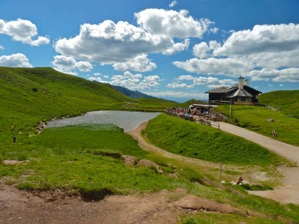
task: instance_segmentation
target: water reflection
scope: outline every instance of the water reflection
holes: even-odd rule
[[[143,122],[150,120],[154,118],[160,114],[159,112],[142,112],[120,111],[95,111],[93,112],[89,112],[82,116],[75,117],[52,121],[48,122],[47,127],[61,127],[70,125],[90,123],[97,124],[114,124],[119,127],[123,128],[126,133],[136,128]]]

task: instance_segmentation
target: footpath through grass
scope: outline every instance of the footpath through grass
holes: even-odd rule
[[[271,138],[271,131],[275,129],[278,135],[277,140],[285,142],[291,144],[299,146],[299,120],[295,118],[286,115],[280,112],[269,109],[265,107],[252,106],[240,105],[233,105],[231,109],[231,115],[230,120],[233,122],[238,121],[236,124],[240,126],[256,132]],[[229,117],[229,105],[225,105],[215,108],[219,111]]]
[[[260,146],[247,140],[221,131],[201,124],[191,122],[164,114],[163,114],[150,121],[145,131],[146,135],[152,143],[164,149],[177,154],[214,162],[221,162],[229,164],[246,165],[254,165],[265,166],[272,165],[276,166],[283,163],[283,159],[275,154]]]

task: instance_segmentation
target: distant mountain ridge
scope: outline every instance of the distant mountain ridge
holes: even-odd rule
[[[111,85],[113,88],[119,91],[125,95],[125,96],[135,99],[146,98],[150,99],[157,98],[152,96],[151,96],[138,91],[133,91],[127,88],[121,86],[117,86]]]
[[[0,66],[0,129],[2,133],[4,129],[6,135],[21,133],[27,134],[32,131],[32,125],[37,124],[41,121],[50,120],[54,118],[80,115],[88,111],[105,110],[133,110],[162,111],[167,107],[172,107],[174,103],[166,100],[155,98],[146,98],[134,99],[127,96],[107,83],[94,82],[78,77],[62,73],[57,71],[52,68],[20,68],[4,67]],[[0,140],[8,140],[12,139],[1,133]]]

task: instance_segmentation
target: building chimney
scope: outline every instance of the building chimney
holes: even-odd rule
[[[243,89],[244,83],[244,78],[240,76],[239,79],[239,84],[238,85],[239,89]]]
[[[245,85],[248,86],[249,86],[249,80],[247,78],[245,81]]]

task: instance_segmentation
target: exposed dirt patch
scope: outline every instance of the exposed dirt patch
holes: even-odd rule
[[[4,160],[1,162],[5,165],[25,165],[29,163],[29,161],[27,160],[23,161],[15,160]]]
[[[98,223],[113,224],[117,223],[128,224],[153,223],[166,224],[179,222],[179,215],[188,214],[198,212],[215,212],[231,214],[234,213],[244,216],[248,216],[249,214],[239,209],[213,201],[190,195],[183,189],[177,189],[175,192],[163,191],[157,193],[141,194],[122,196],[106,196],[102,201],[92,201],[86,202],[79,196],[70,192],[65,192],[57,190],[52,192],[33,192],[21,191],[11,186],[0,184],[0,219],[2,224],[21,223],[51,223],[55,224]]]

